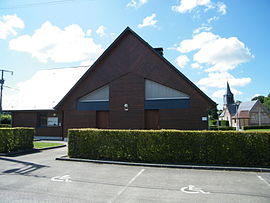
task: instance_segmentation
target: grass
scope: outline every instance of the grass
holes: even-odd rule
[[[49,142],[51,143],[47,142],[33,142],[35,150],[36,149],[40,149],[49,147],[60,146],[64,144],[61,143],[53,143]]]
[[[270,129],[249,129],[244,131],[258,131],[262,132],[263,131],[270,132]]]

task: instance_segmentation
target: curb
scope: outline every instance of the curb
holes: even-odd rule
[[[256,172],[266,172],[270,173],[270,168],[262,168],[248,167],[244,167],[216,166],[196,165],[187,165],[167,164],[161,164],[145,163],[125,162],[117,161],[97,160],[86,159],[74,158],[70,158],[66,155],[55,159],[57,160],[66,161],[85,162],[91,163],[106,164],[126,165],[129,166],[141,166],[150,167],[169,168],[188,169],[207,170],[213,170],[232,171],[237,171]]]
[[[0,156],[16,156],[28,154],[40,152],[40,150],[33,148],[34,149],[27,150],[19,151],[4,153],[0,153]]]
[[[63,145],[55,146],[43,148],[38,149],[36,149],[41,151],[46,150],[53,149],[65,147],[68,145],[64,144]]]
[[[38,149],[34,148],[29,150],[18,151],[5,153],[0,153],[0,156],[16,156],[28,154],[35,153],[45,150],[60,148],[64,147],[67,145],[65,144],[63,145],[50,147]]]

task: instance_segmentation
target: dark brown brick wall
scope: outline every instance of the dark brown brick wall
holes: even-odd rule
[[[207,122],[202,120],[202,116],[207,116],[207,110],[214,105],[196,88],[184,76],[180,74],[158,55],[154,52],[144,43],[131,33],[127,33],[122,39],[118,41],[116,45],[100,60],[94,66],[73,89],[58,108],[64,111],[64,130],[66,134],[68,128],[96,127],[96,116],[95,111],[76,111],[76,103],[77,99],[102,86],[109,84],[110,88],[109,119],[109,128],[141,129],[145,128],[144,115],[144,79],[148,79],[178,90],[187,94],[190,96],[190,109],[159,110],[160,120],[160,128],[189,129],[207,129]],[[125,113],[123,106],[126,102],[129,106],[129,111]]]
[[[12,126],[15,127],[31,127],[35,128],[36,131],[35,136],[57,137],[61,137],[63,136],[62,131],[63,126],[53,127],[40,127],[39,124],[40,126],[39,114],[46,113],[48,117],[49,116],[53,116],[53,114],[56,114],[62,126],[63,119],[62,118],[62,114],[61,112],[53,111],[16,111],[12,112]]]

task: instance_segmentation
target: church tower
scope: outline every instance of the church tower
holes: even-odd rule
[[[226,94],[223,96],[224,100],[224,105],[228,105],[233,104],[235,103],[234,98],[234,96],[230,89],[229,83],[227,81],[227,87]]]

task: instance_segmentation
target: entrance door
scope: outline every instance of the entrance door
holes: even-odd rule
[[[159,120],[159,110],[145,110],[145,129],[160,129]]]
[[[97,111],[96,114],[96,127],[101,129],[105,129],[109,128],[109,112],[107,111]]]

